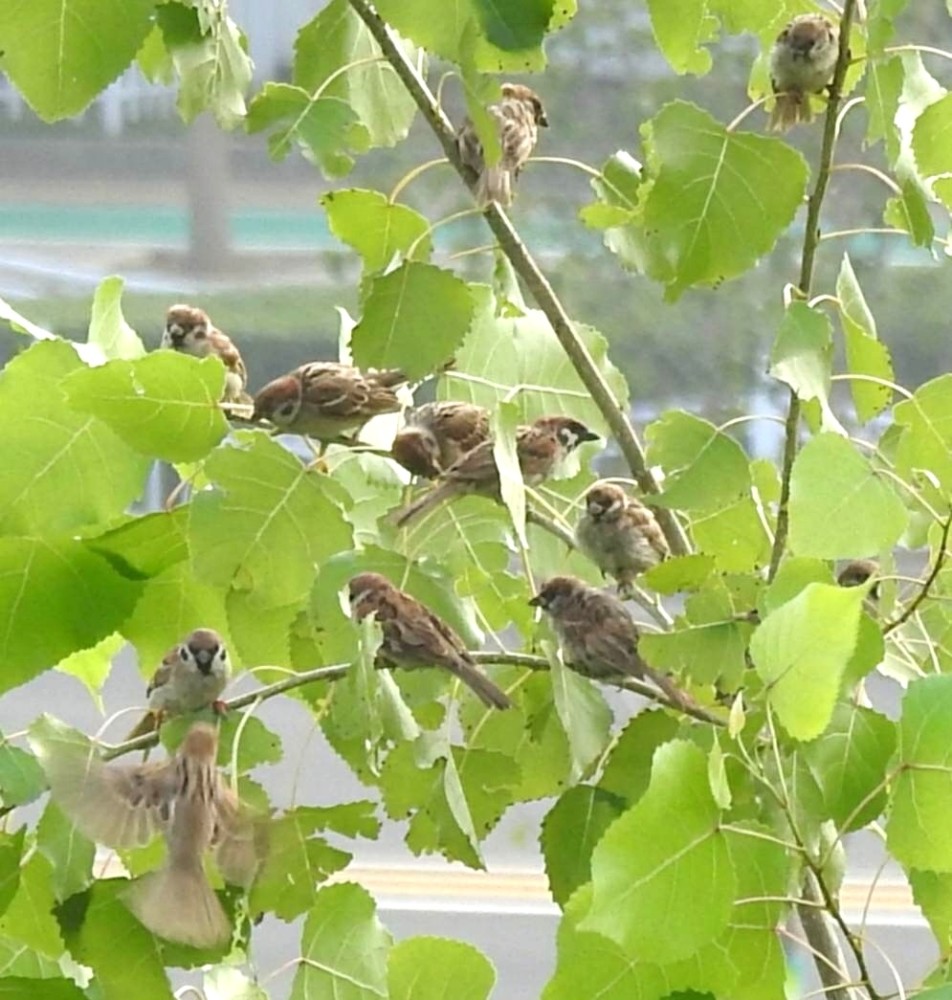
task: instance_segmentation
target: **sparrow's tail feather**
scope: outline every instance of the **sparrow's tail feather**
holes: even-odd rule
[[[466,663],[462,663],[455,672],[460,678],[480,699],[488,707],[500,709],[506,709],[511,707],[511,701],[503,691],[475,668]]]
[[[457,490],[450,483],[444,483],[428,490],[418,498],[391,515],[392,523],[398,528],[403,527],[412,521],[417,519],[425,513],[435,509],[455,494]]]
[[[669,678],[645,665],[645,675],[676,705],[682,708],[690,707],[694,707],[692,700],[672,682]]]
[[[796,91],[776,94],[775,102],[768,125],[768,130],[775,132],[785,132],[798,123],[807,123],[811,121],[813,116],[808,96]]]
[[[498,164],[492,167],[487,166],[481,171],[476,191],[476,199],[480,208],[484,208],[494,201],[504,207],[508,207],[512,201],[512,175],[509,169]]]
[[[130,732],[126,735],[126,740],[133,739],[156,731],[159,727],[159,717],[157,713],[152,711],[148,711]]]
[[[232,933],[232,928],[222,907],[200,867],[170,865],[136,879],[126,892],[125,900],[130,909],[143,925],[154,934],[165,939],[202,948],[220,947],[228,942]]]

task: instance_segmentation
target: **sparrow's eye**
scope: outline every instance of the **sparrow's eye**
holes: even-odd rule
[[[187,661],[189,657],[188,650],[186,646],[182,646],[179,650],[179,656],[182,661]]]
[[[219,656],[222,661],[227,661],[227,651],[223,646],[219,650]]]
[[[293,417],[297,407],[297,402],[292,400],[284,403],[275,411],[275,416],[286,419]]]

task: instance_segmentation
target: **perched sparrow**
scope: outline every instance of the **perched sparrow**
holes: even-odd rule
[[[493,200],[506,207],[512,202],[512,185],[537,143],[539,127],[548,127],[548,121],[541,100],[535,92],[524,85],[505,83],[501,87],[502,97],[500,102],[489,106],[488,111],[497,123],[501,153],[499,161],[493,166],[486,166],[481,142],[472,122],[467,118],[458,134],[457,140],[461,159],[479,175],[476,196],[478,205],[483,209]]]
[[[839,28],[821,14],[802,14],[792,19],[779,35],[770,52],[770,71],[772,87],[776,95],[775,103],[768,126],[769,130],[783,132],[799,122],[808,122],[813,119],[808,94],[821,92],[831,82],[838,57]]]
[[[663,561],[668,555],[667,543],[652,511],[635,498],[629,497],[621,487],[610,483],[598,483],[589,490],[585,499],[585,508],[577,523],[575,535],[578,546],[603,572],[617,579],[620,594],[628,591],[636,576]]]
[[[365,373],[349,365],[333,362],[310,362],[267,384],[255,395],[253,419],[267,419],[284,432],[308,435],[322,441],[331,441],[356,433],[373,416],[397,412],[403,407],[393,388],[407,382],[406,376],[399,370],[369,371]]]
[[[482,407],[465,402],[445,401],[424,404],[409,414],[407,425],[393,438],[392,457],[413,475],[430,479],[437,477],[474,448],[489,439],[489,413]]]
[[[225,708],[219,699],[229,679],[229,669],[227,648],[218,633],[209,629],[197,629],[188,636],[183,643],[168,652],[153,677],[146,691],[149,710],[127,737],[132,738],[158,729],[164,715],[176,715],[196,711],[210,706],[221,712]]]
[[[545,416],[519,428],[516,435],[516,448],[522,475],[527,485],[536,485],[552,475],[563,460],[581,443],[598,440],[598,436],[577,420],[562,416]],[[457,496],[476,494],[496,499],[500,498],[500,480],[494,458],[492,440],[487,440],[463,456],[440,477],[436,486],[397,513],[393,522],[399,527]]]
[[[223,399],[229,402],[241,402],[248,399],[244,391],[247,383],[247,371],[238,349],[227,335],[213,325],[207,313],[198,308],[183,304],[177,304],[168,308],[161,346],[200,358],[212,355],[217,356],[227,369]]]
[[[560,576],[549,579],[529,604],[547,611],[560,643],[565,664],[586,677],[598,680],[608,680],[632,677],[651,680],[676,704],[683,707],[691,703],[689,699],[666,677],[651,668],[638,654],[638,629],[620,600],[573,577]]]
[[[353,615],[358,622],[374,614],[382,629],[383,639],[378,656],[378,665],[411,668],[435,665],[444,668],[464,682],[488,707],[505,709],[511,706],[510,698],[480,672],[469,655],[461,638],[442,620],[410,595],[399,590],[380,574],[367,572],[356,576],[349,581],[349,599]]]
[[[847,562],[840,571],[837,577],[837,582],[840,586],[847,587],[864,585],[872,576],[879,575],[879,566],[874,560],[860,559]],[[878,580],[870,590],[868,597],[876,602],[880,595]]]
[[[202,861],[206,849],[214,848],[224,879],[247,888],[253,880],[264,851],[260,824],[256,824],[220,775],[216,765],[218,739],[214,727],[199,722],[190,728],[175,756],[163,762],[137,765],[106,764],[86,744],[68,743],[40,748],[39,757],[57,802],[86,837],[113,848],[143,845],[158,831],[166,837],[167,857],[161,868],[132,881],[123,898],[144,927],[161,937],[204,949],[227,944],[232,928],[204,873]]]

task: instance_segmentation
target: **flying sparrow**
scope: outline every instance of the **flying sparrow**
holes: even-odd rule
[[[562,416],[545,416],[517,429],[516,448],[523,479],[528,486],[536,485],[551,476],[563,460],[582,443],[599,439],[597,435],[577,420]],[[454,497],[473,494],[500,499],[500,480],[494,457],[492,440],[486,440],[456,461],[440,478],[434,487],[397,513],[394,518],[395,526],[400,527]]]
[[[636,576],[663,561],[669,553],[665,537],[652,511],[637,499],[628,496],[620,486],[609,483],[599,483],[590,488],[585,499],[585,507],[577,523],[575,535],[578,546],[599,568],[602,572],[615,578],[618,583],[620,595],[628,592]]]
[[[260,822],[256,824],[220,775],[216,765],[218,740],[215,728],[199,722],[190,728],[175,755],[164,762],[135,765],[107,764],[86,744],[66,742],[39,747],[38,755],[50,784],[52,795],[78,828],[90,839],[114,848],[143,845],[160,831],[166,840],[167,856],[162,867],[132,881],[123,899],[144,926],[160,937],[202,948],[220,947],[229,941],[233,929],[203,871],[202,858],[208,848],[215,850],[224,879],[247,888],[253,880],[265,849]]]
[[[802,14],[792,19],[779,35],[770,52],[769,63],[772,87],[776,97],[768,128],[772,131],[783,132],[799,122],[810,122],[813,116],[808,94],[821,92],[832,80],[839,53],[839,29],[829,20],[820,14]]]
[[[650,680],[677,705],[684,707],[690,704],[689,699],[668,678],[651,668],[638,654],[639,631],[620,600],[573,577],[557,576],[548,580],[529,604],[547,612],[559,641],[566,665],[585,676],[597,680],[610,680],[631,677]]]
[[[199,358],[213,355],[218,357],[227,369],[223,399],[228,402],[245,402],[249,399],[244,391],[247,384],[247,371],[238,349],[227,335],[213,325],[207,313],[201,309],[185,304],[175,304],[167,310],[166,323],[160,346]]]
[[[458,133],[457,139],[461,160],[479,175],[476,193],[477,204],[483,209],[493,200],[504,206],[511,205],[513,182],[530,156],[537,142],[539,127],[548,127],[548,121],[541,100],[533,90],[521,84],[503,83],[501,102],[490,105],[487,110],[497,124],[501,153],[499,161],[491,167],[485,164],[483,147],[473,123],[467,117]]]
[[[157,730],[164,715],[177,715],[200,710],[210,706],[221,713],[225,709],[219,699],[229,679],[228,651],[220,635],[212,629],[196,629],[182,642],[167,653],[148,686],[146,693],[149,710],[127,737],[129,739]]]
[[[382,414],[398,412],[403,406],[393,389],[407,382],[406,376],[399,370],[368,371],[364,373],[350,365],[334,362],[310,362],[265,385],[255,396],[253,420],[267,419],[284,432],[307,435],[322,441],[332,441],[355,434],[373,417]]]
[[[454,401],[426,403],[410,413],[405,427],[398,432],[394,439],[391,452],[394,459],[413,475],[429,479],[436,478],[462,457],[489,438],[490,427],[488,410],[474,404]]]
[[[456,632],[436,615],[411,596],[395,587],[382,574],[367,572],[353,577],[349,583],[349,598],[353,616],[358,622],[374,614],[382,629],[383,639],[378,655],[378,666],[393,666],[407,668],[434,666],[442,667],[460,679],[489,707],[505,709],[512,705],[507,695],[479,671]]]

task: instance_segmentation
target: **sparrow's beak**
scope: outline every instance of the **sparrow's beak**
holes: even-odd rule
[[[528,601],[528,605],[534,607],[541,607],[543,602],[541,595],[537,595]]]
[[[579,435],[579,441],[580,443],[600,440],[600,436],[596,433],[587,429]]]
[[[596,517],[602,514],[604,510],[601,503],[597,501],[592,501],[587,504],[587,511],[591,516]]]
[[[172,343],[177,345],[183,342],[185,336],[185,332],[178,324],[174,324],[166,329]]]
[[[213,660],[218,652],[218,647],[212,649],[204,648],[196,649],[192,648],[192,653],[201,672],[207,674],[210,672]]]
[[[542,127],[549,127],[549,122],[546,114],[544,112],[538,117],[537,124]]]

